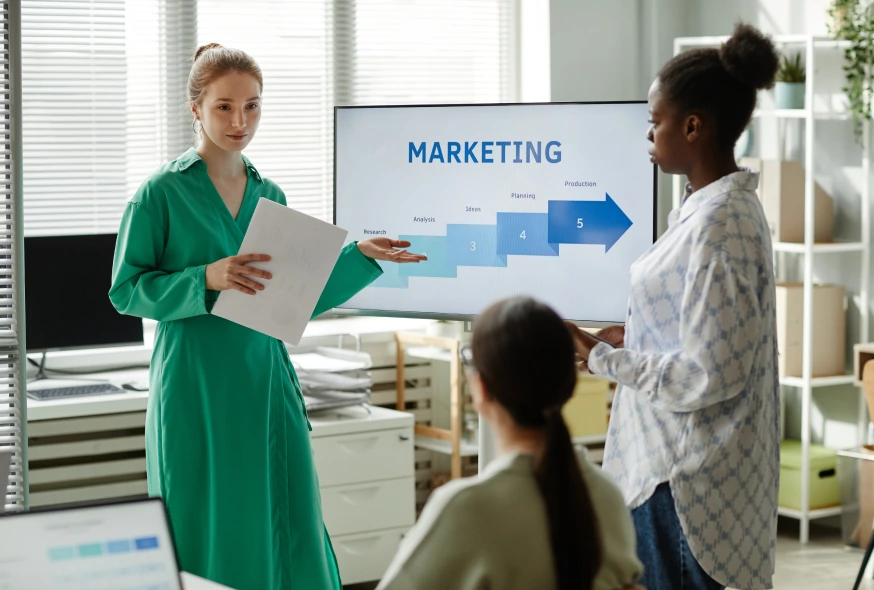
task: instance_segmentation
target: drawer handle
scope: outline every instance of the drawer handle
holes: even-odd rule
[[[399,435],[399,440],[402,441],[409,441],[410,439],[410,437],[402,434],[403,435]]]
[[[340,441],[338,442],[343,448],[349,452],[359,453],[366,452],[373,448],[376,444],[378,440],[378,437],[373,436],[354,440]]]
[[[379,490],[379,486],[374,486],[372,487],[355,490],[340,492],[341,497],[349,504],[354,505],[369,502],[375,497]]]

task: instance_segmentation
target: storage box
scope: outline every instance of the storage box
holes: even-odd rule
[[[809,504],[810,510],[837,506],[841,504],[841,492],[837,469],[837,451],[818,445],[810,445],[810,473]],[[785,440],[781,442],[779,505],[786,508],[801,510],[801,442],[796,440]]]
[[[863,387],[862,376],[863,369],[867,362],[874,360],[874,343],[859,343],[854,345],[854,384],[858,387]]]
[[[772,242],[804,243],[805,179],[805,171],[802,165],[796,161],[743,158],[739,164],[759,171],[760,175],[758,192],[771,232]],[[834,203],[832,198],[819,184],[815,182],[814,211],[814,242],[819,243],[833,242],[834,210]]]
[[[813,377],[843,375],[846,371],[846,327],[845,290],[843,286],[829,285],[813,285],[813,320],[812,373]],[[802,377],[803,331],[803,285],[799,283],[779,283],[776,289],[777,332],[779,355],[779,377]]]
[[[601,435],[606,433],[608,420],[607,407],[607,401],[610,384],[607,380],[591,375],[579,374],[573,397],[563,406],[563,416],[572,437]]]

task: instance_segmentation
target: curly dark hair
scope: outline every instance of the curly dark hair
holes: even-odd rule
[[[739,23],[730,38],[719,48],[700,48],[677,55],[662,68],[658,75],[662,96],[676,107],[680,116],[696,113],[707,118],[716,125],[717,148],[730,152],[750,120],[755,107],[757,90],[773,86],[779,63],[779,56],[772,41],[757,29],[747,24]]]

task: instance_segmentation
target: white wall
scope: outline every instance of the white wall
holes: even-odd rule
[[[551,0],[550,5],[550,21],[551,97],[553,101],[635,100],[644,98],[638,53],[640,14],[638,0],[611,0],[607,2],[595,0]]]
[[[550,93],[552,101],[598,101],[645,100],[651,83],[661,65],[672,56],[672,37],[685,34],[688,19],[687,0],[549,0]],[[669,178],[659,174],[659,233],[664,231],[671,200]],[[640,133],[647,132],[645,122]]]

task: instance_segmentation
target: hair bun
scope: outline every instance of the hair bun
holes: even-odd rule
[[[223,46],[218,43],[208,43],[197,48],[197,49],[194,55],[194,62],[202,56],[202,54],[209,50],[214,49],[222,48]]]
[[[744,83],[758,89],[769,88],[773,86],[779,65],[779,56],[772,41],[757,29],[748,24],[738,23],[735,27],[733,34],[721,47],[719,53],[722,64],[730,75]]]

